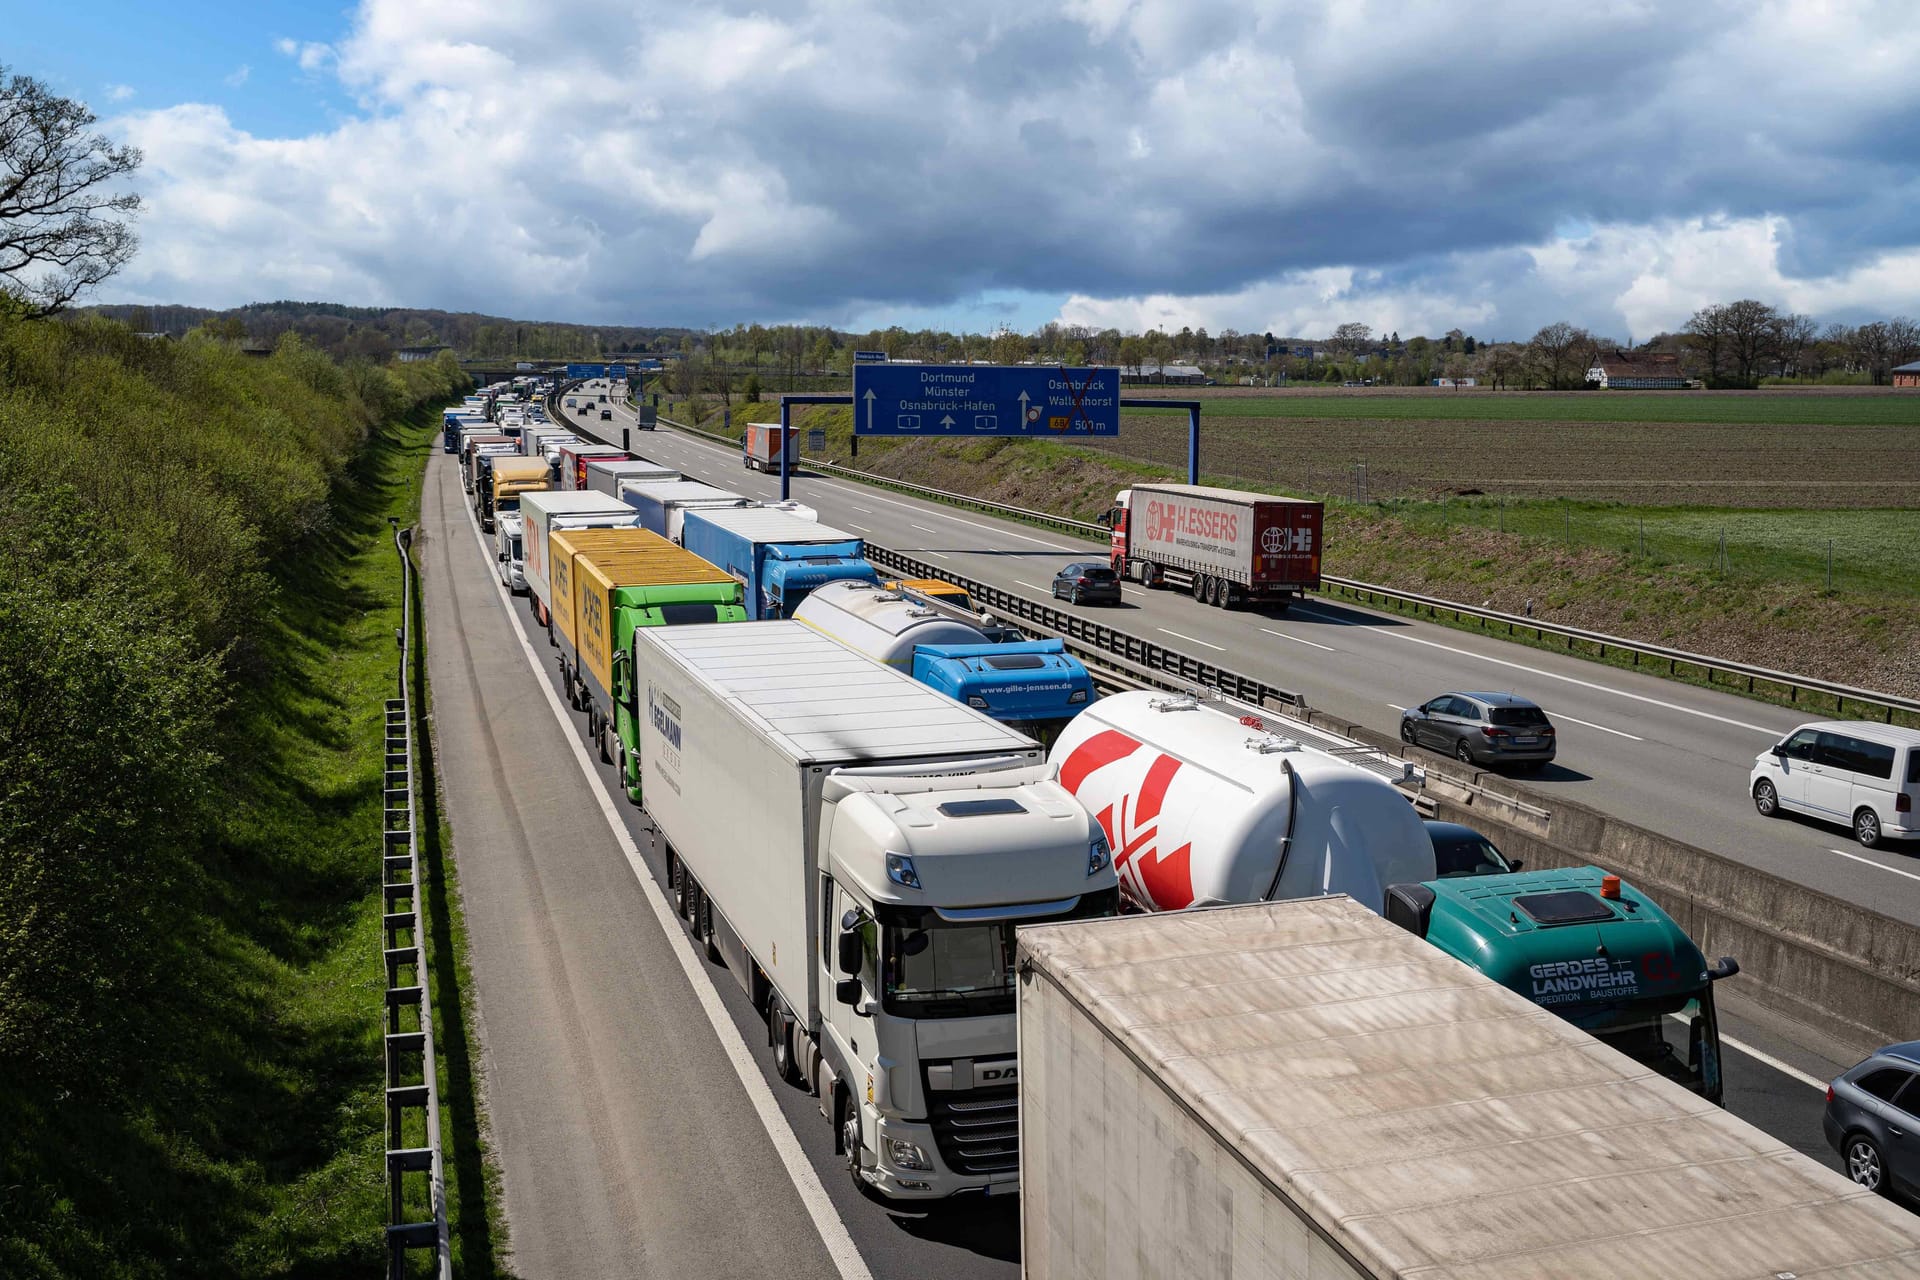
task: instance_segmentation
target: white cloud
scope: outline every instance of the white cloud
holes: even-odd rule
[[[230,87],[236,88],[244,85],[250,77],[251,68],[249,64],[243,64],[223,78],[223,83]]]
[[[107,96],[110,101],[117,103],[126,101],[135,96],[136,90],[131,86],[124,84],[114,84],[107,87]]]
[[[1623,336],[1674,325],[1701,302],[1750,294],[1814,312],[1912,310],[1920,216],[1920,56],[1893,3],[1704,0],[1681,11],[1628,0],[1591,0],[1575,23],[1528,0],[1486,0],[1470,22],[1439,0],[1345,0],[1328,8],[1290,0],[1075,0],[1064,7],[995,0],[903,11],[880,0],[803,0],[760,8],[697,4],[641,11],[613,0],[361,0],[347,28],[324,41],[282,38],[274,48],[307,76],[336,80],[357,106],[337,127],[290,140],[252,136],[215,108],[191,104],[128,115],[122,126],[146,151],[144,249],[122,285],[158,298],[225,303],[289,294],[472,307],[516,315],[686,322],[970,313],[981,298],[1061,299],[1061,316],[1090,323],[1199,325],[1313,334],[1350,319],[1405,333],[1458,326],[1507,337],[1560,317]]]

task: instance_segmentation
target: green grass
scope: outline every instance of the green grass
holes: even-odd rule
[[[258,636],[259,678],[238,688],[223,724],[228,760],[216,843],[204,851],[190,934],[179,938],[171,979],[142,1013],[146,1063],[103,1095],[92,1080],[43,1077],[0,1089],[0,1273],[12,1278],[54,1276],[332,1277],[381,1271],[385,1215],[381,849],[384,701],[396,690],[400,579],[387,517],[413,518],[428,444],[438,433],[437,413],[422,412],[378,430],[333,489],[331,523],[273,566],[275,594]],[[487,1193],[479,1162],[465,1021],[456,1014],[440,1026],[452,1168],[449,1184],[468,1276],[492,1274]],[[458,924],[436,891],[433,957],[439,994],[459,1007]]]
[[[1720,424],[1904,425],[1920,423],[1920,394],[1904,395],[1897,392],[1812,394],[1783,390],[1735,393],[1584,392],[1560,393],[1427,389],[1338,394],[1228,395],[1201,393],[1203,430],[1208,416],[1287,418],[1605,422],[1666,422]],[[1194,389],[1165,390],[1140,388],[1128,394],[1194,399]],[[1127,409],[1122,417],[1156,417],[1185,410],[1149,411]]]
[[[1836,589],[1920,597],[1920,514],[1902,509],[1745,510],[1717,508],[1640,506],[1571,502],[1464,499],[1444,502],[1399,501],[1368,505],[1419,528],[1468,527],[1505,532],[1538,542],[1619,552],[1654,565],[1674,563],[1714,569],[1740,578],[1827,585],[1831,550],[1831,585]]]

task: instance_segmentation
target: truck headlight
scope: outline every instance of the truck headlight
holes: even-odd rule
[[[922,886],[911,857],[889,852],[886,856],[886,872],[889,880],[901,886],[919,890]]]
[[[1111,861],[1110,847],[1104,833],[1096,833],[1089,844],[1088,864],[1086,873],[1088,877],[1095,875],[1108,867]]]
[[[968,706],[972,708],[984,711],[988,709],[988,701],[982,697],[975,695],[969,695],[966,700]]]
[[[914,1142],[892,1137],[888,1142],[889,1152],[893,1164],[901,1169],[921,1171],[930,1171],[931,1165],[922,1149]]]
[[[1081,689],[1075,690],[1070,694],[1068,701],[1070,705],[1075,705],[1085,703],[1088,697],[1088,690]]]

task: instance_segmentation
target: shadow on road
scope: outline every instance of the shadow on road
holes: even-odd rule
[[[961,1249],[998,1261],[1017,1263],[1020,1257],[1020,1220],[1017,1199],[1010,1197],[1008,1202],[936,1209],[924,1214],[909,1215],[895,1214],[892,1219],[903,1231],[920,1239]]]

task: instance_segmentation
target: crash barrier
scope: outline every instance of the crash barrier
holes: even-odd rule
[[[385,1159],[389,1206],[386,1234],[390,1280],[409,1275],[408,1257],[413,1251],[431,1251],[436,1276],[449,1280],[451,1275],[445,1177],[442,1153],[418,843],[413,709],[409,676],[413,622],[412,530],[396,528],[394,540],[401,562],[402,598],[401,625],[396,634],[400,655],[397,696],[386,700],[383,859],[385,993],[384,997]],[[425,1176],[427,1217],[414,1212],[421,1199],[408,1197],[410,1175],[414,1182]]]

